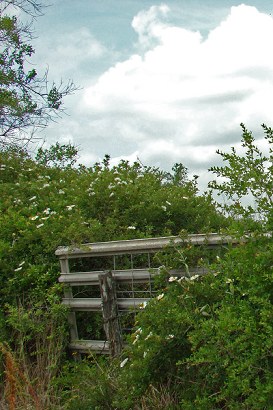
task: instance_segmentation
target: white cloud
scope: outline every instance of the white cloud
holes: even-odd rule
[[[94,36],[87,27],[82,27],[77,29],[71,29],[65,32],[56,32],[45,39],[43,38],[38,38],[34,44],[37,49],[33,60],[44,69],[45,64],[49,65],[51,75],[51,70],[55,71],[53,76],[59,78],[70,77],[72,73],[74,78],[78,81],[80,76],[84,71],[80,69],[86,65],[91,65],[107,55],[108,51],[104,45],[98,40]],[[43,54],[42,61],[40,54],[41,50]],[[75,77],[75,72],[77,73]]]
[[[204,39],[198,31],[192,31],[167,23],[168,6],[152,6],[148,11],[142,11],[133,19],[132,26],[138,35],[138,51],[127,59],[114,65],[100,76],[95,84],[85,90],[81,108],[90,119],[88,126],[91,137],[89,144],[101,136],[109,142],[104,151],[117,157],[134,157],[136,152],[142,161],[165,168],[175,162],[183,162],[187,167],[202,170],[213,164],[216,148],[236,144],[240,139],[240,122],[245,122],[248,128],[256,130],[263,121],[269,124],[273,117],[273,55],[270,51],[272,47],[273,29],[273,20],[271,16],[259,12],[256,8],[244,5],[232,7],[226,19]]]

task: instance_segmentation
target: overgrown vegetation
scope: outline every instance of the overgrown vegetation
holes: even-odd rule
[[[73,147],[57,145],[39,153],[34,161],[26,152],[13,149],[2,150],[0,155],[1,225],[0,239],[1,265],[1,301],[0,336],[2,360],[3,401],[12,409],[29,408],[96,409],[201,409],[271,409],[273,400],[272,378],[273,374],[272,257],[272,195],[273,161],[272,152],[273,130],[263,125],[269,152],[261,153],[251,133],[243,125],[242,144],[245,152],[240,155],[233,149],[229,154],[219,152],[225,162],[224,166],[210,169],[222,180],[212,182],[211,187],[221,194],[227,194],[227,201],[216,210],[210,193],[199,195],[196,179],[190,180],[183,165],[176,163],[172,173],[167,174],[157,169],[122,161],[115,167],[109,167],[109,157],[89,168],[73,164],[77,153]],[[221,231],[245,239],[238,246],[212,252],[207,266],[206,256],[194,252],[192,246],[182,246],[165,264],[165,277],[157,295],[138,315],[134,330],[128,341],[129,345],[120,358],[87,357],[81,362],[74,362],[65,350],[68,340],[65,317],[66,312],[60,301],[62,290],[58,283],[59,267],[54,252],[57,246],[75,244],[86,242],[204,232]],[[204,265],[210,270],[207,275],[181,279],[173,277],[168,281],[168,268],[175,264],[174,258],[182,265],[191,263]],[[245,198],[249,193],[251,202]]]
[[[58,245],[78,244],[88,242],[178,234],[182,228],[192,232],[203,232],[219,230],[225,219],[216,211],[209,194],[199,195],[196,181],[188,178],[186,169],[181,165],[175,165],[172,173],[164,173],[158,169],[145,167],[138,163],[131,165],[123,160],[115,167],[109,167],[109,157],[89,168],[74,165],[77,152],[74,147],[57,145],[47,150],[40,149],[36,159],[32,159],[25,151],[13,148],[5,148],[0,152],[1,204],[0,224],[2,228],[0,234],[1,275],[0,280],[1,310],[0,330],[1,340],[9,343],[21,364],[30,360],[32,369],[28,379],[37,389],[37,383],[41,383],[40,378],[30,376],[40,371],[40,360],[46,360],[47,346],[52,338],[56,341],[53,362],[49,365],[59,366],[62,349],[64,352],[67,339],[64,327],[64,308],[60,303],[61,287],[58,283],[59,263],[54,253]],[[52,381],[47,380],[44,385],[45,393]],[[41,349],[45,356],[40,358]],[[53,380],[57,374],[53,372]]]

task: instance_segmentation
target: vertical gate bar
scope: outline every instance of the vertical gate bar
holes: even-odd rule
[[[71,340],[72,342],[79,339],[78,334],[76,318],[76,316],[75,312],[69,312],[68,315],[68,324],[69,322]],[[69,267],[69,262],[67,258],[63,259],[60,259],[61,271],[61,272],[65,274],[70,272]],[[65,298],[69,298],[71,299],[73,298],[73,294],[71,286],[65,286],[64,289],[64,294]]]

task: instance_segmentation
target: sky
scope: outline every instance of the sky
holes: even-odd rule
[[[220,163],[220,156],[215,153],[217,149],[228,151],[232,145],[239,149],[241,136],[240,123],[244,123],[258,139],[262,139],[261,123],[273,126],[273,0],[243,2],[223,0],[216,1],[176,0],[162,1],[134,0],[51,0],[50,5],[36,21],[34,47],[36,51],[33,62],[41,72],[49,66],[50,78],[56,81],[72,79],[80,89],[64,100],[68,113],[56,122],[52,123],[40,134],[46,147],[55,142],[71,143],[79,147],[80,162],[90,167],[109,153],[111,157],[111,164],[115,164],[121,159],[132,161],[139,159],[144,165],[155,166],[169,171],[174,163],[183,163],[188,169],[190,175],[199,174],[201,187],[205,189],[207,181],[213,178],[207,169]]]

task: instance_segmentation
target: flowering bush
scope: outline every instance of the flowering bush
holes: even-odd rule
[[[61,325],[59,319],[63,312],[60,306],[62,287],[58,284],[59,264],[54,252],[58,246],[110,240],[136,238],[173,234],[178,234],[181,229],[186,229],[190,232],[214,231],[219,229],[224,219],[215,209],[209,194],[198,195],[196,180],[189,180],[185,168],[180,165],[174,167],[173,173],[167,174],[158,169],[145,167],[138,163],[131,165],[124,160],[112,168],[109,164],[109,157],[89,168],[82,165],[76,166],[75,161],[78,152],[72,147],[58,144],[47,150],[40,149],[36,159],[31,158],[25,151],[11,148],[3,149],[0,153],[0,268],[1,272],[0,279],[0,342],[10,342],[10,346],[32,356],[32,363],[40,357],[34,343],[42,334],[50,317],[63,334],[62,343],[67,343],[65,331]],[[83,323],[94,335],[96,323],[87,324]],[[25,313],[16,315],[16,311]]]

